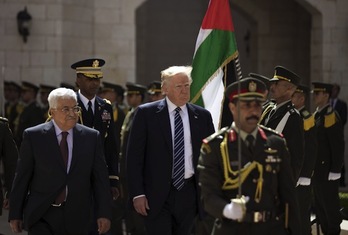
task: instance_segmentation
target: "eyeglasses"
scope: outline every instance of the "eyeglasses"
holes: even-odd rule
[[[67,115],[68,114],[72,111],[72,112],[76,114],[80,112],[81,111],[81,107],[77,106],[71,108],[67,107],[63,107],[62,109],[57,109],[55,110],[60,110],[62,112]]]

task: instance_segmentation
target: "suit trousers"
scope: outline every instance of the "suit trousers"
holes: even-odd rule
[[[173,186],[171,188],[168,196],[160,212],[156,217],[152,218],[145,217],[145,223],[146,229],[148,234],[155,235],[189,235],[192,230],[193,225],[195,217],[198,213],[196,193],[197,193],[194,177],[191,177],[190,180],[186,180],[184,187],[179,191]],[[151,205],[149,205],[150,209],[151,211]]]
[[[81,234],[77,234],[75,233],[73,234],[66,231],[64,221],[64,203],[63,205],[59,207],[51,206],[39,221],[29,228],[28,229],[28,235],[43,235],[41,234],[50,235],[85,235],[86,233],[81,232]]]

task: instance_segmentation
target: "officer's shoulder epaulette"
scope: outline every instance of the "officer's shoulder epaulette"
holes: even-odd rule
[[[8,123],[8,119],[3,117],[0,117],[0,121],[6,123]]]
[[[302,109],[300,112],[301,116],[305,119],[310,118],[311,114],[307,109]]]
[[[223,128],[211,135],[204,139],[203,138],[203,143],[206,144],[207,144],[213,140],[216,139],[223,139],[223,135],[222,134],[227,131],[229,127],[225,127]]]
[[[283,134],[273,129],[260,124],[258,125],[260,129],[261,128],[263,131],[278,135],[278,136],[283,137]]]
[[[324,127],[326,128],[330,127],[336,123],[337,122],[336,113],[332,107],[330,107],[332,106],[328,107],[326,114],[324,116]]]
[[[111,106],[111,104],[110,100],[106,99],[107,98],[102,99],[106,102],[104,103],[110,104]]]

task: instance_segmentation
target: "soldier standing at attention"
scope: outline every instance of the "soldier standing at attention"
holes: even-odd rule
[[[271,84],[270,86],[271,98],[274,102],[270,102],[268,106],[264,108],[260,121],[260,124],[275,130],[284,135],[288,146],[291,158],[291,164],[296,183],[299,177],[303,162],[304,156],[303,157],[304,151],[303,120],[296,109],[294,107],[291,101],[292,96],[301,79],[299,76],[282,66],[276,66],[274,75],[272,79],[270,79]]]
[[[329,101],[333,85],[319,82],[313,82],[314,103],[317,107],[314,115],[317,128],[317,144],[318,142],[317,158],[313,178],[313,188],[316,213],[317,219],[324,234],[336,235],[340,235],[340,225],[342,221],[340,212],[339,187],[344,154],[344,140],[342,123],[340,117],[330,104]]]
[[[81,108],[80,122],[84,125],[99,131],[102,137],[102,141],[105,158],[108,167],[109,179],[113,200],[117,200],[119,195],[118,184],[119,177],[118,176],[118,150],[116,145],[114,124],[113,119],[113,111],[110,102],[97,96],[96,95],[99,89],[101,80],[103,78],[103,74],[101,68],[105,63],[105,61],[101,59],[87,59],[75,63],[70,66],[76,71],[76,83],[79,89],[77,93],[78,104]],[[95,231],[96,235],[97,231]]]
[[[8,120],[9,126],[12,132],[12,133],[16,133],[18,128],[19,118],[20,115],[23,110],[24,106],[22,102],[20,101],[21,93],[21,87],[16,83],[12,81],[5,81],[4,83],[4,87],[5,109],[5,116]]]
[[[284,235],[289,234],[299,235],[299,225],[298,206],[295,194],[295,183],[290,164],[290,157],[284,138],[276,132],[258,124],[262,111],[262,104],[265,99],[265,84],[259,80],[249,77],[231,84],[226,90],[226,96],[229,100],[229,107],[235,119],[230,128],[226,127],[207,138],[203,142],[199,161],[200,179],[204,208],[208,213],[217,218],[212,234],[217,235],[233,234],[254,235]],[[241,154],[240,163],[238,155],[239,150]],[[240,89],[238,92],[238,83],[240,83]]]
[[[301,225],[302,235],[311,235],[311,224],[310,217],[312,202],[312,194],[311,179],[313,175],[316,161],[317,153],[317,128],[315,124],[314,116],[305,107],[310,91],[309,87],[303,85],[299,85],[294,93],[292,98],[292,102],[297,110],[298,110],[304,122],[304,137],[305,141],[304,156],[304,160],[303,164],[297,184],[296,191],[299,205],[301,220]]]
[[[161,89],[161,82],[159,81],[153,81],[148,85],[148,89],[147,91],[149,98],[149,102],[151,102],[163,99],[164,97],[164,96]]]
[[[37,99],[37,95],[38,93],[39,87],[31,83],[23,81],[22,83],[21,92],[21,98],[24,105],[25,106],[19,117],[18,127],[16,132],[14,134],[15,139],[18,148],[20,147],[22,140],[22,136],[25,129],[36,125],[44,122],[45,121],[42,110],[39,104],[36,99]]]

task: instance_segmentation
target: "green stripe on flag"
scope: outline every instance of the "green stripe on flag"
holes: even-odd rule
[[[235,36],[234,32],[228,31],[218,30],[214,29],[202,43],[197,50],[193,59],[192,67],[193,67],[191,74],[193,82],[191,86],[191,95],[192,99],[191,102],[204,107],[204,104],[202,98],[202,92],[206,84],[209,80],[217,71],[221,67],[222,67],[232,60],[236,58],[238,54],[237,49],[237,45],[235,41]]]

